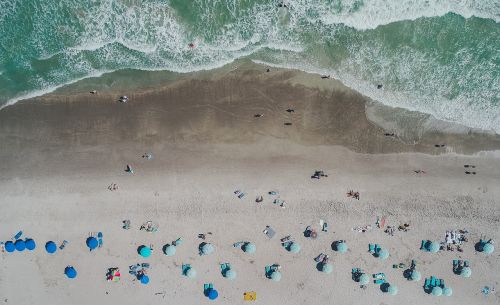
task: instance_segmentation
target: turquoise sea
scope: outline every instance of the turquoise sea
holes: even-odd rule
[[[248,58],[267,65],[292,68],[323,74],[329,74],[362,93],[385,104],[433,114],[437,118],[460,123],[468,126],[500,132],[500,0],[285,0],[285,8],[276,0],[0,0],[0,107],[14,103],[20,99],[37,96],[78,80],[124,69],[188,72],[219,67],[240,58]],[[383,89],[377,89],[377,84],[383,84]]]

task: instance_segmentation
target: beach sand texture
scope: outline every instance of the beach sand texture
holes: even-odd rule
[[[0,111],[0,186],[1,240],[7,240],[20,229],[38,243],[34,252],[0,253],[0,302],[7,304],[202,304],[210,302],[203,294],[203,283],[212,283],[219,292],[218,304],[252,304],[243,300],[244,291],[257,291],[257,304],[499,304],[499,250],[488,256],[474,251],[474,243],[483,237],[499,240],[500,199],[500,160],[492,153],[477,152],[500,148],[498,136],[479,134],[452,135],[436,132],[424,134],[420,142],[412,145],[384,135],[384,131],[366,119],[364,97],[331,80],[325,90],[311,75],[313,86],[304,82],[305,74],[283,69],[265,73],[261,67],[201,76],[187,77],[160,87],[128,93],[129,103],[116,102],[121,92],[100,92],[96,95],[57,92],[29,101],[24,101]],[[463,253],[444,251],[434,254],[419,250],[421,239],[443,241],[446,230],[466,228],[470,232]],[[361,268],[369,274],[384,272],[388,281],[399,288],[398,296],[390,296],[372,282],[363,290],[351,278],[351,268]],[[444,279],[453,292],[451,297],[428,295],[422,288],[424,279],[432,275]],[[391,265],[416,259],[423,279],[417,283],[405,280],[402,269],[393,269]],[[150,262],[150,283],[144,286],[127,273],[129,264]],[[388,225],[410,224],[410,230],[390,236],[374,226],[377,216],[384,216]],[[452,273],[452,259],[470,260],[472,276],[466,279]],[[90,231],[104,234],[104,247],[90,253],[84,242]],[[198,256],[199,233],[213,232],[205,240],[215,245],[215,253],[207,256]],[[328,254],[334,271],[329,275],[319,272],[313,259],[322,252]],[[264,267],[274,263],[281,264],[283,279],[278,283],[265,278]],[[303,247],[298,254],[290,253],[280,246],[279,238],[290,235]],[[384,262],[368,253],[368,243],[377,243],[390,251],[390,257]],[[49,256],[42,247],[48,240],[69,242],[65,249]],[[239,276],[233,282],[222,277],[219,263],[230,263]],[[166,257],[160,249],[180,237],[184,240],[173,257]],[[249,255],[231,245],[239,240],[256,243],[257,252]],[[119,266],[123,277],[118,283],[106,282],[106,269]],[[348,253],[338,254],[331,249],[332,242],[345,238],[349,246]],[[180,274],[183,263],[190,263],[197,272],[197,278],[190,279]],[[138,229],[148,219],[159,224],[159,231],[151,234]],[[151,258],[141,258],[136,251],[140,245],[155,245]],[[319,232],[316,241],[304,237],[302,233],[309,224]],[[271,189],[287,202],[285,210],[272,203]],[[70,280],[63,273],[67,264],[77,268],[78,278]],[[278,232],[271,241],[261,232],[268,224]],[[463,164],[475,164],[477,175],[465,175]],[[346,192],[351,189],[361,192],[360,201],[347,198]],[[329,176],[319,180],[310,178],[315,170],[324,170]],[[371,225],[374,229],[365,233],[355,232],[352,227]],[[320,232],[319,219],[329,222],[329,232]],[[487,296],[480,292],[485,285],[498,290]],[[123,230],[121,222],[131,219],[131,230]],[[240,200],[233,192],[238,189],[247,193]],[[123,171],[128,163],[134,168],[133,175]],[[151,161],[140,157],[147,152],[154,153]],[[106,189],[112,183],[119,185],[117,192]],[[446,143],[446,148],[434,148],[435,143]],[[263,203],[254,202],[258,194],[264,197]],[[416,174],[413,170],[425,170],[427,174]],[[255,119],[257,112],[265,115]]]

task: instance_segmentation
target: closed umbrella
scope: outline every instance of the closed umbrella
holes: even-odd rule
[[[48,241],[45,246],[46,251],[51,254],[56,252],[57,248],[56,244],[52,241]]]
[[[237,274],[234,270],[230,269],[225,272],[225,277],[230,280],[232,280],[236,278]]]
[[[150,248],[145,246],[141,246],[139,250],[139,253],[142,257],[146,258],[151,256],[151,250]]]
[[[369,283],[370,279],[368,275],[366,274],[362,274],[359,278],[359,284],[362,285],[367,285]]]
[[[460,272],[460,274],[462,277],[469,278],[471,275],[471,269],[468,267],[464,267]]]
[[[437,296],[441,296],[443,293],[443,291],[441,287],[436,286],[434,287],[433,287],[432,291],[432,295]]]
[[[288,250],[292,253],[297,253],[299,252],[301,248],[299,244],[294,242],[293,242],[289,245]]]
[[[175,255],[176,251],[176,246],[172,245],[168,245],[165,249],[165,255],[170,256],[171,256]]]
[[[482,250],[485,254],[489,254],[493,253],[494,249],[494,247],[491,243],[487,243],[483,246],[483,250]]]
[[[252,254],[256,252],[256,245],[252,243],[249,242],[245,244],[243,250],[247,253]]]
[[[140,282],[145,285],[149,283],[149,277],[147,275],[143,274],[140,279]]]
[[[393,285],[390,285],[387,290],[387,293],[390,295],[397,295],[398,291],[398,287]]]
[[[201,248],[201,253],[204,255],[208,255],[214,252],[214,246],[212,244],[208,243],[204,243]]]
[[[340,242],[336,244],[336,249],[339,253],[343,253],[347,252],[348,248],[347,244],[343,242]]]
[[[328,264],[322,264],[322,266],[321,271],[325,273],[329,274],[333,271],[333,267],[332,265],[327,263]]]
[[[189,268],[186,272],[186,276],[189,278],[195,278],[197,274],[196,270],[192,268]]]
[[[213,289],[210,289],[209,293],[208,291],[208,297],[210,300],[214,300],[217,299],[218,295],[218,294],[217,290]]]
[[[90,250],[93,250],[97,248],[98,246],[98,240],[94,237],[88,237],[86,241],[86,245],[88,246]]]
[[[16,250],[21,252],[25,250],[26,249],[26,245],[24,240],[18,239],[17,241],[16,239],[15,246]]]
[[[377,256],[379,256],[377,257],[383,260],[387,259],[389,257],[389,253],[386,249],[382,249],[378,252]]]
[[[410,276],[410,279],[413,281],[420,281],[421,277],[420,271],[419,273],[417,270],[413,270]]]
[[[280,281],[282,276],[280,272],[276,271],[275,271],[270,275],[272,276],[270,276],[272,280],[278,282]]]
[[[443,295],[447,296],[451,296],[453,291],[452,290],[450,287],[445,287],[443,290]]]
[[[36,244],[34,240],[32,239],[26,239],[25,241],[26,249],[30,250],[31,251],[35,249],[36,248]]]
[[[77,273],[73,266],[69,266],[65,268],[65,273],[68,278],[75,278],[77,275]]]

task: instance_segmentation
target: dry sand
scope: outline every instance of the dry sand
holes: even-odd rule
[[[38,248],[32,252],[0,254],[0,298],[6,304],[201,304],[210,302],[202,293],[203,283],[213,283],[220,294],[218,304],[243,304],[243,291],[257,291],[257,304],[499,304],[499,250],[488,256],[474,251],[473,244],[483,236],[499,241],[500,197],[500,159],[492,153],[475,152],[499,148],[499,137],[479,134],[451,135],[437,132],[424,134],[419,143],[412,145],[383,135],[384,131],[365,119],[365,98],[330,80],[328,90],[316,88],[315,79],[293,71],[264,72],[255,67],[217,74],[188,76],[159,88],[129,94],[130,100],[126,105],[115,102],[120,93],[111,91],[92,96],[57,92],[31,101],[22,102],[0,111],[0,186],[1,240],[7,240],[20,229],[38,242]],[[453,290],[453,297],[433,297],[422,291],[423,279],[417,283],[404,280],[401,269],[392,269],[392,263],[407,262],[415,258],[423,278],[433,275],[443,279]],[[441,251],[438,255],[419,251],[421,239],[443,240],[446,229],[464,229],[471,231],[463,253]],[[363,268],[367,273],[385,272],[389,282],[400,287],[398,296],[387,295],[371,282],[365,291],[351,279],[350,270],[355,267]],[[410,221],[411,231],[390,236],[373,226],[377,216],[385,216],[390,226]],[[150,285],[144,286],[127,274],[128,266],[139,262],[150,262]],[[452,259],[469,259],[472,269],[472,278],[465,279],[452,273]],[[334,272],[328,275],[317,271],[313,258],[322,252],[330,254]],[[90,253],[84,243],[90,231],[104,233],[104,247]],[[299,254],[292,254],[280,247],[279,238],[290,234],[303,246]],[[197,248],[201,241],[196,235],[210,231],[207,241],[215,245],[215,254],[199,257]],[[306,239],[302,233],[308,224],[319,230],[319,219],[329,222],[329,233],[321,232],[316,240]],[[392,255],[385,261],[374,258],[367,252],[370,241],[386,247]],[[264,266],[281,263],[283,278],[279,283],[264,278]],[[47,240],[59,241],[70,241],[65,250],[49,255],[42,249]],[[229,262],[239,275],[233,282],[222,278],[218,263]],[[185,240],[173,257],[164,256],[160,248],[180,237]],[[251,256],[231,246],[243,240],[255,242],[258,251]],[[105,273],[109,267],[121,267],[122,279],[119,283],[106,282]],[[332,241],[346,239],[350,250],[344,255],[331,250]],[[198,272],[196,280],[182,276],[180,265],[189,262]],[[287,203],[285,210],[271,203],[270,190],[277,190]],[[137,228],[148,219],[159,223],[159,232],[147,233]],[[146,260],[138,256],[137,246],[154,244],[153,255]],[[79,271],[76,279],[68,280],[62,272],[67,265],[72,265]],[[309,178],[315,169],[323,169],[330,177],[319,180]],[[261,231],[270,224],[278,234],[269,241]],[[350,188],[361,192],[361,201],[348,199],[345,194]],[[352,231],[353,226],[371,225],[375,228],[366,234]],[[465,175],[463,164],[476,164],[477,175]],[[486,285],[498,288],[494,294],[485,297],[480,291]],[[133,221],[131,230],[122,230],[121,223],[125,218]],[[238,188],[248,194],[239,200],[233,193]],[[110,183],[118,183],[119,191],[111,192],[107,188]],[[152,160],[141,159],[142,154],[151,151],[154,156]],[[125,164],[133,165],[134,174],[124,173]],[[257,195],[265,195],[263,204],[254,203]],[[447,143],[447,148],[435,149],[434,143]],[[290,107],[296,109],[293,115],[283,111]],[[425,175],[414,174],[417,169],[428,171]],[[264,113],[264,118],[253,118],[254,113]],[[476,153],[467,157],[454,152]]]

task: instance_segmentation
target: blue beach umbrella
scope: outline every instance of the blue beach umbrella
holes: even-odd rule
[[[201,253],[204,255],[208,255],[214,252],[214,247],[213,245],[209,243],[206,243],[202,245],[201,249]]]
[[[343,242],[340,242],[336,244],[336,251],[340,253],[344,253],[347,252],[348,248],[347,244]]]
[[[359,278],[359,284],[362,285],[367,285],[369,283],[370,279],[368,275],[366,274],[362,274]]]
[[[48,241],[45,246],[46,251],[51,254],[56,252],[57,248],[56,244],[52,241]]]
[[[471,275],[471,269],[468,267],[464,267],[460,272],[460,274],[462,277],[469,278]]]
[[[434,287],[433,287],[432,291],[432,295],[437,296],[441,296],[443,293],[443,289],[440,287],[436,286]]]
[[[443,295],[447,296],[451,296],[453,292],[451,288],[449,287],[445,287],[443,290]]]
[[[416,270],[413,270],[410,276],[410,279],[413,281],[420,281],[421,277],[421,273]]]
[[[142,257],[147,258],[151,256],[151,250],[150,248],[145,246],[141,246],[139,249],[139,253]]]
[[[225,277],[226,278],[230,280],[234,280],[237,276],[237,274],[234,270],[230,269],[226,271],[224,275]]]
[[[16,248],[13,242],[11,241],[7,241],[4,246],[6,251],[10,253],[14,252]]]
[[[243,251],[249,254],[252,254],[256,252],[256,245],[252,243],[249,242],[244,244]]]
[[[65,268],[65,274],[68,278],[72,278],[71,279],[76,277],[77,275],[77,273],[73,266],[69,266]]]
[[[25,240],[18,239],[17,241],[16,239],[15,246],[16,250],[21,252],[25,250],[26,249],[26,245],[24,241]]]
[[[485,254],[489,254],[493,253],[494,249],[494,247],[491,243],[487,243],[483,246],[482,250]]]
[[[165,255],[170,256],[171,256],[175,255],[176,251],[176,246],[172,245],[168,245],[165,249]]]
[[[297,253],[299,252],[301,248],[299,244],[295,242],[292,242],[288,247],[288,251],[292,253]]]
[[[210,300],[214,300],[217,299],[218,295],[218,294],[217,290],[213,289],[210,289],[209,293],[208,291],[208,297]]]
[[[390,295],[397,295],[398,291],[398,287],[393,285],[390,285],[387,290],[387,293]]]
[[[148,276],[144,274],[143,274],[140,279],[140,282],[145,285],[149,283],[150,280]]]
[[[333,267],[332,265],[327,263],[328,264],[322,264],[321,271],[327,274],[329,274],[333,271]]]
[[[86,241],[86,245],[88,246],[90,250],[93,250],[97,248],[98,246],[98,240],[94,237],[88,237]]]
[[[275,271],[270,275],[272,276],[270,276],[272,280],[278,282],[280,281],[282,276],[280,272],[276,271]]]
[[[382,249],[377,253],[377,257],[383,260],[387,259],[389,257],[389,253],[386,249]]]
[[[32,239],[26,239],[25,242],[26,249],[30,250],[31,251],[35,249],[36,248],[36,244],[34,240]]]

